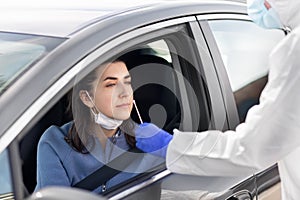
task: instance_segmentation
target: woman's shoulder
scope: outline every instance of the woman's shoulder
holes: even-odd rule
[[[68,123],[60,127],[52,125],[45,131],[39,141],[38,146],[38,158],[43,159],[49,159],[44,157],[44,155],[55,155],[55,157],[59,157],[62,160],[69,157],[70,153],[71,151],[72,153],[72,149],[69,144],[65,141],[65,137],[67,134],[72,124],[73,123]]]
[[[41,138],[39,143],[43,143],[44,142],[52,144],[53,143],[57,144],[62,143],[62,142],[67,144],[65,141],[65,136],[67,136],[69,130],[73,123],[74,122],[70,122],[60,127],[55,125],[50,126],[43,134]]]

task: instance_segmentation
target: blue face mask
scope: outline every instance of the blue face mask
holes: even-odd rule
[[[266,7],[264,4],[264,0],[247,0],[248,14],[249,16],[253,21],[255,23],[261,27],[271,29],[281,29],[284,27],[283,26],[277,13],[272,7],[268,9]]]

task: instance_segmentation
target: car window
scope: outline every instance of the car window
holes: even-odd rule
[[[175,33],[170,34],[151,39],[140,44],[135,45],[124,51],[121,55],[126,57],[126,63],[132,79],[133,95],[137,105],[139,112],[134,108],[131,117],[138,125],[141,121],[153,123],[172,134],[174,128],[187,131],[207,130],[210,122],[210,113],[206,94],[204,81],[202,80],[203,74],[197,69],[200,65],[196,64],[195,57],[193,50],[195,43],[194,39],[188,33],[187,26],[183,25],[177,25]],[[133,181],[142,181],[144,176],[149,176],[148,178],[156,174],[157,170],[161,170],[165,169],[164,158],[161,163],[147,164],[150,169],[144,168],[145,171],[135,171],[140,173],[132,180],[122,182],[118,186],[126,188]],[[140,198],[145,197],[150,194],[155,198],[161,198],[161,189],[159,185],[138,197]],[[112,195],[109,192],[115,193],[111,190],[104,194]]]
[[[121,57],[125,61],[131,77],[135,100],[137,109],[133,108],[131,115],[131,119],[137,123],[146,122],[151,122],[164,129],[170,132],[175,128],[179,128],[181,121],[181,111],[177,80],[174,72],[172,68],[171,53],[167,43],[165,39],[158,39],[132,46],[118,55],[114,55],[106,61],[102,62],[95,61],[97,67],[109,62],[117,57]],[[74,103],[78,97],[74,91],[80,81],[86,78],[79,73],[75,80],[72,91],[66,94],[37,122],[20,142],[20,155],[23,161],[23,178],[25,186],[29,193],[33,192],[37,184],[36,179],[36,171],[37,167],[36,163],[38,143],[41,137],[50,126],[55,125],[59,127],[64,125],[69,126],[77,112],[78,104]],[[158,166],[164,167],[164,159],[156,155],[144,155],[145,158],[140,162],[135,160],[130,169],[124,169],[117,166],[109,166],[125,173],[118,175],[107,181],[107,189],[111,189],[114,186],[140,174],[151,172]],[[104,163],[107,163],[118,155],[125,152],[120,148],[113,148],[108,150],[107,157]],[[82,171],[82,166],[73,167],[72,172],[69,176],[77,182],[81,179],[75,172],[77,170]],[[99,168],[99,163],[87,167],[86,176]],[[100,156],[95,154],[96,150],[89,153],[97,160]],[[62,134],[67,134],[68,130],[63,128]],[[126,122],[121,129],[126,131]],[[68,107],[72,101],[72,108]],[[128,148],[126,145],[121,148]],[[100,191],[96,191],[100,193],[106,190]],[[100,163],[104,162],[100,159]],[[123,144],[123,139],[120,144]],[[65,141],[60,142],[65,143]]]
[[[283,30],[269,30],[261,28],[249,21],[243,20],[210,20],[208,22],[220,51],[223,62],[226,69],[231,87],[234,94],[239,114],[240,120],[243,121],[248,110],[253,105],[258,103],[259,96],[267,81],[268,67],[268,57],[272,49],[284,36]]]
[[[40,36],[35,36],[18,34],[8,33],[0,33],[0,94],[7,88],[9,84],[19,76],[25,70],[38,60],[45,56],[50,51],[63,41],[63,39],[42,37]]]
[[[158,155],[146,154],[139,158],[135,159],[127,165],[119,164],[115,161],[111,163],[111,161],[134,147],[135,142],[130,135],[134,134],[132,131],[132,120],[139,125],[141,121],[154,123],[159,127],[171,132],[175,128],[179,128],[181,124],[181,106],[177,78],[172,66],[171,57],[171,53],[166,39],[154,39],[131,47],[118,54],[114,54],[108,59],[103,62],[97,59],[90,64],[96,66],[95,70],[89,72],[87,76],[82,77],[80,72],[74,81],[72,91],[64,96],[27,134],[21,141],[20,153],[23,160],[23,177],[25,185],[30,193],[35,189],[37,184],[37,190],[44,187],[39,185],[47,175],[53,168],[45,167],[46,169],[42,171],[42,166],[46,166],[44,163],[51,159],[44,160],[44,158],[38,149],[43,149],[42,145],[36,148],[38,141],[43,141],[47,132],[46,129],[52,125],[57,125],[60,129],[55,128],[55,134],[63,134],[66,140],[62,139],[53,141],[53,146],[60,145],[67,148],[71,143],[67,144],[69,132],[75,127],[79,134],[79,140],[84,141],[91,140],[93,141],[80,150],[72,151],[71,157],[74,163],[78,163],[76,166],[70,163],[68,159],[59,158],[64,168],[64,169],[52,162],[48,164],[53,164],[57,171],[67,171],[68,177],[60,177],[73,181],[69,184],[72,186],[105,164],[111,168],[120,171],[120,173],[107,179],[104,183],[95,188],[95,192],[102,193],[109,191],[114,187],[125,182],[130,179],[145,173],[152,173],[158,166],[161,170],[165,168],[165,159]],[[124,134],[111,137],[112,143],[108,142],[102,151],[102,144],[98,140],[94,140],[100,134],[103,134],[102,129],[95,120],[94,110],[92,110],[84,104],[79,97],[80,91],[86,91],[90,97],[89,102],[94,101],[92,108],[98,112],[98,99],[105,95],[101,93],[95,97],[94,94],[97,93],[97,89],[93,90],[88,89],[90,79],[97,82],[98,89],[103,81],[108,84],[101,92],[106,91],[115,84],[114,79],[109,76],[106,82],[98,78],[108,64],[116,59],[125,63],[131,77],[131,83],[133,91],[133,95],[136,105],[133,106],[130,119],[124,121],[120,124],[119,129]],[[84,122],[90,124],[85,129],[81,129],[83,119],[82,115],[89,116],[90,122]],[[36,152],[38,160],[41,164],[37,167],[32,158],[33,154],[27,154],[31,151]],[[32,178],[37,173],[31,170],[36,167],[39,176],[36,183]],[[81,156],[85,157],[87,163],[90,162],[89,166],[85,165],[86,163],[81,161]],[[53,160],[58,159],[57,156],[51,154]],[[88,156],[84,156],[88,152],[83,152],[85,148],[89,151]],[[95,125],[95,129],[90,130],[91,124]],[[70,111],[68,109],[68,103],[72,103]],[[67,110],[71,112],[71,117],[66,112]],[[58,157],[64,154],[61,150]],[[93,135],[93,139],[89,138],[89,135]],[[86,111],[87,113],[80,112],[82,110]],[[124,84],[128,85],[127,80]],[[84,175],[78,176],[78,173]],[[36,138],[35,142],[32,138]],[[35,143],[35,147],[31,146]]]
[[[0,186],[1,184],[0,191],[0,199],[8,199],[13,198],[13,187],[11,173],[9,161],[8,151],[6,150],[5,150],[1,153],[0,154],[0,164],[1,162],[0,169]]]
[[[134,93],[134,98],[141,118],[138,118],[138,114],[136,109],[133,110],[132,117],[138,123],[142,121],[147,122],[151,122],[164,129],[171,132],[173,128],[178,128],[180,124],[181,116],[179,91],[177,79],[173,69],[170,51],[165,40],[162,39],[136,46],[131,50],[125,53],[127,65],[132,78],[132,85]]]
[[[186,26],[177,26],[173,29],[167,30],[160,37],[152,33],[151,37],[142,36],[134,41],[135,43],[116,54],[114,49],[111,50],[111,57],[101,60],[101,55],[88,62],[83,69],[85,70],[89,68],[91,71],[83,73],[79,72],[72,85],[73,92],[67,93],[32,127],[20,142],[20,155],[22,159],[23,180],[27,190],[32,193],[36,187],[36,169],[37,147],[41,137],[51,125],[56,125],[56,130],[57,134],[64,134],[65,140],[60,140],[62,147],[67,145],[69,129],[76,115],[77,104],[73,104],[79,93],[74,90],[83,79],[87,78],[87,74],[95,75],[95,71],[92,70],[117,58],[122,59],[126,64],[130,74],[134,100],[135,100],[137,109],[133,107],[131,115],[131,119],[138,124],[142,121],[153,123],[167,131],[172,133],[174,128],[178,128],[182,130],[190,130],[207,129],[209,121],[208,106],[202,101],[206,101],[205,92],[198,87],[193,87],[202,83],[200,79],[201,75],[193,61],[190,57],[189,47],[182,44],[190,44],[191,38],[181,36],[187,33]],[[165,169],[165,159],[161,156],[149,154],[145,154],[142,161],[136,160],[129,169],[121,169],[115,166],[114,167],[124,173],[120,173],[103,185],[101,190],[96,192],[107,192],[111,191],[116,187],[120,187],[132,178],[137,179],[141,176],[146,176],[159,170]],[[99,162],[86,168],[85,175],[80,177],[74,172],[83,170],[85,162],[78,161],[79,165],[73,166],[68,160],[62,159],[60,163],[68,163],[66,168],[71,167],[72,171],[69,175],[74,183],[78,182],[83,177],[91,173],[100,167]],[[121,155],[116,151],[124,152],[123,148],[127,149],[129,148],[126,143],[122,148],[117,148],[108,149],[106,159],[103,163],[107,163],[118,155]],[[95,152],[90,152],[92,157],[98,159],[101,154],[92,154]],[[72,108],[68,107],[70,102],[73,102]],[[125,125],[120,130],[127,130]],[[77,163],[74,158],[71,163]],[[111,148],[109,143],[106,148]],[[53,160],[48,158],[46,162]],[[88,112],[92,118],[93,114]],[[47,168],[48,171],[54,168]],[[121,49],[118,45],[116,49]],[[94,91],[90,91],[92,96]],[[127,140],[129,145],[131,140]],[[189,74],[192,70],[193,75]],[[114,141],[118,142],[118,138]]]

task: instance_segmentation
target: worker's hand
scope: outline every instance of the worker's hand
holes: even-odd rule
[[[150,123],[143,123],[137,127],[135,131],[136,141],[136,146],[143,151],[147,153],[152,153],[156,155],[158,155],[165,158],[166,157],[166,153],[167,147],[173,136],[171,135],[167,132],[159,128],[155,125]]]

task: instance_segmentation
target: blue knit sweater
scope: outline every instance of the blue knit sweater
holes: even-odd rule
[[[112,144],[112,138],[108,138],[104,152],[97,138],[95,141],[95,146],[91,152],[92,153],[84,154],[75,150],[66,142],[64,138],[67,134],[73,122],[70,122],[61,127],[52,126],[45,131],[40,140],[38,145],[37,166],[37,185],[34,191],[36,191],[46,186],[54,185],[59,186],[72,186],[102,166],[103,164],[108,162],[130,148],[126,141],[124,134],[120,133],[118,137],[115,140],[115,145]],[[105,186],[107,189],[134,176],[149,169],[154,166],[164,162],[162,158],[147,154],[143,159],[132,163],[125,170],[106,182]],[[101,193],[102,189],[101,185],[93,192]]]

